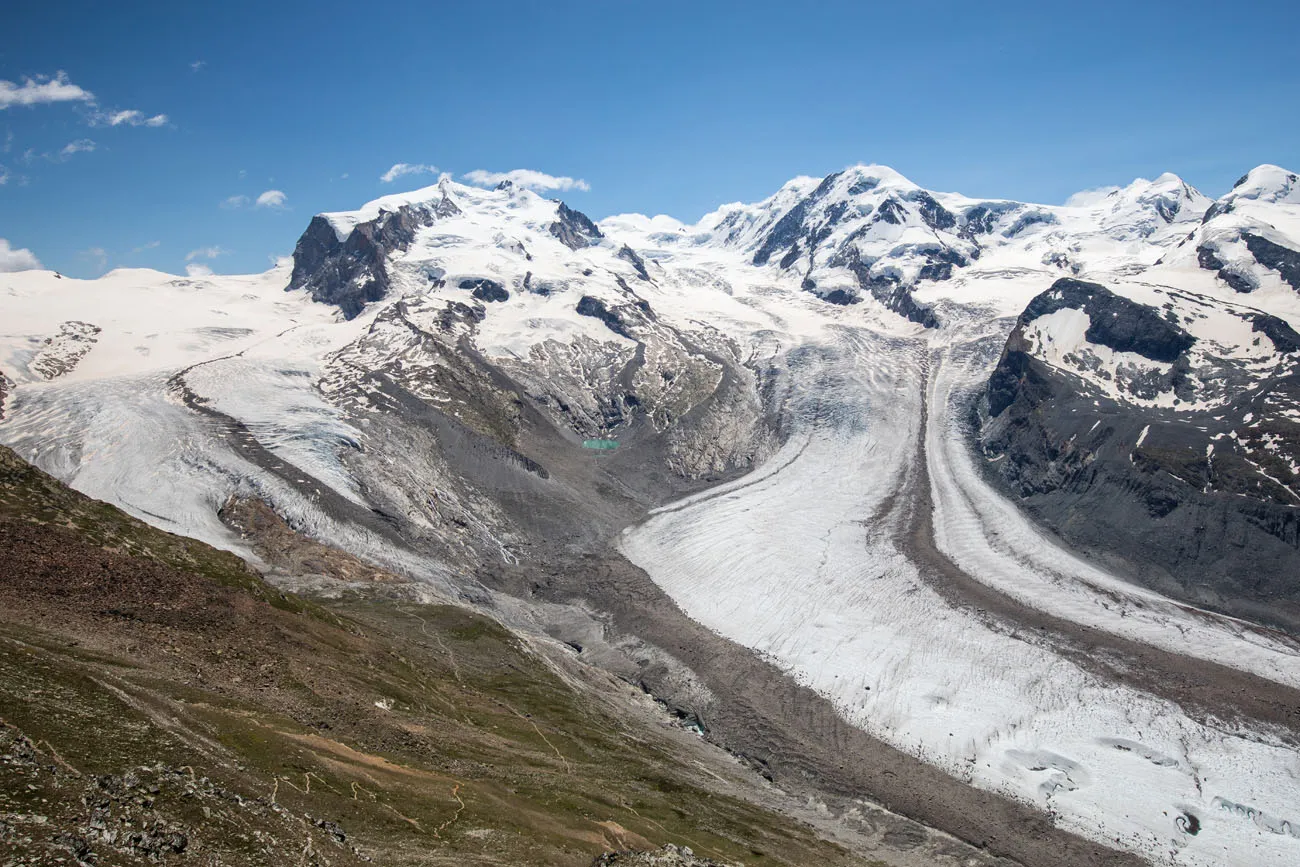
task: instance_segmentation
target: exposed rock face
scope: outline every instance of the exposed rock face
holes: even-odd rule
[[[549,230],[551,234],[571,249],[575,251],[591,245],[604,237],[599,228],[585,215],[560,201],[557,212],[558,220],[550,225]]]
[[[462,280],[459,284],[460,288],[472,290],[473,297],[479,300],[487,302],[505,302],[510,298],[509,293],[501,283],[487,278],[473,278]]]
[[[1089,342],[1109,347],[1119,352],[1133,352],[1156,361],[1172,362],[1195,342],[1194,338],[1181,328],[1166,321],[1153,309],[1112,293],[1102,285],[1070,278],[1062,278],[1054,283],[1051,289],[1032,300],[1020,317],[1021,324],[1068,307],[1081,310],[1089,316],[1090,324],[1085,336]]]
[[[918,271],[918,280],[924,280],[941,281],[951,279],[954,267],[965,267],[971,260],[960,251],[946,245],[921,251],[927,263]]]
[[[394,211],[382,211],[375,219],[356,225],[344,239],[340,239],[333,224],[324,216],[316,215],[298,242],[294,254],[294,266],[288,290],[308,289],[315,301],[336,305],[349,320],[358,315],[366,304],[383,299],[390,289],[387,257],[392,251],[406,249],[414,238],[417,229],[431,224],[436,215],[435,210],[414,206],[403,206]],[[448,199],[445,204],[455,207]]]
[[[827,195],[842,173],[836,173],[826,177],[816,189],[807,197],[801,200],[774,224],[752,259],[754,265],[766,265],[773,254],[781,250],[787,250],[793,247],[805,230],[805,219],[812,208]]]
[[[928,328],[938,327],[939,321],[931,308],[922,305],[915,301],[911,294],[910,287],[904,285],[893,275],[872,276],[870,263],[864,261],[854,247],[850,247],[844,259],[844,264],[853,274],[861,290],[870,295],[883,305],[909,320]],[[845,299],[837,303],[848,303]],[[826,296],[822,296],[828,300],[833,300]]]
[[[581,315],[593,317],[602,320],[610,330],[619,335],[631,339],[635,339],[630,330],[632,324],[644,320],[645,314],[650,312],[649,304],[643,301],[639,305],[617,305],[612,307],[601,300],[591,296],[582,296],[575,310]]]
[[[1250,252],[1260,264],[1277,272],[1293,288],[1300,292],[1300,252],[1282,245],[1250,232],[1243,232],[1241,236]]]
[[[991,475],[1032,514],[1069,543],[1157,591],[1213,609],[1295,630],[1300,624],[1300,518],[1295,456],[1300,453],[1300,424],[1281,411],[1300,397],[1300,377],[1289,360],[1300,347],[1300,334],[1276,316],[1244,313],[1253,330],[1272,342],[1280,367],[1258,380],[1242,380],[1217,404],[1186,412],[1154,405],[1141,406],[1088,387],[1083,352],[1055,360],[1031,333],[1031,323],[1059,311],[1076,310],[1088,314],[1087,344],[1166,364],[1177,382],[1162,384],[1195,404],[1206,396],[1191,385],[1204,375],[1185,376],[1197,339],[1150,307],[1117,295],[1097,284],[1064,278],[1031,302],[1019,319],[987,384],[985,412],[978,414],[979,438]]]
[[[46,380],[52,380],[71,372],[92,348],[97,341],[101,330],[99,326],[90,323],[78,321],[63,322],[58,334],[46,339],[43,347],[29,365],[31,371]]]
[[[1207,244],[1202,244],[1196,248],[1198,265],[1203,269],[1217,272],[1217,276],[1221,279],[1235,291],[1242,293],[1249,293],[1257,287],[1250,275],[1240,272],[1236,267],[1224,262],[1213,247]]]
[[[628,262],[632,265],[640,279],[649,281],[650,277],[644,261],[633,249],[625,244],[621,248],[617,254],[618,258]]]
[[[919,204],[919,213],[926,225],[935,230],[947,230],[953,228],[957,223],[956,217],[939,203],[933,196],[923,190],[916,195],[915,201]]]
[[[1267,314],[1259,314],[1254,319],[1253,330],[1265,334],[1272,342],[1279,353],[1289,354],[1300,350],[1300,335],[1285,321],[1277,317]]]

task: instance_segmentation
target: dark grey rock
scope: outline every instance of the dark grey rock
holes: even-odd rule
[[[1216,200],[1207,210],[1202,219],[1202,224],[1207,223],[1214,218],[1219,215],[1232,213],[1234,209],[1232,203],[1217,202]]]
[[[824,300],[830,303],[844,306],[859,303],[860,299],[844,290],[845,289],[836,289],[820,296]]]
[[[366,304],[384,298],[391,286],[386,261],[392,252],[406,250],[419,228],[432,224],[434,217],[459,212],[454,203],[444,196],[443,201],[432,210],[416,205],[403,206],[395,211],[383,211],[373,220],[356,225],[344,240],[340,240],[332,224],[324,216],[316,215],[297,243],[294,253],[294,267],[287,290],[306,289],[316,301],[337,306],[349,320],[358,315]]]
[[[509,292],[501,283],[487,278],[467,278],[459,282],[459,288],[472,290],[472,296],[479,300],[487,302],[503,302],[509,299]]]
[[[572,250],[577,250],[590,246],[604,237],[600,230],[587,216],[576,210],[569,208],[564,202],[559,202],[557,212],[558,220],[550,225],[549,230],[551,234]]]
[[[1278,272],[1284,281],[1300,292],[1300,252],[1276,243],[1250,232],[1243,231],[1241,235],[1253,257],[1262,265]]]
[[[1277,317],[1267,314],[1258,314],[1254,319],[1252,331],[1262,332],[1271,340],[1278,352],[1287,354],[1300,350],[1300,335],[1285,321]]]
[[[879,186],[879,179],[875,178],[859,178],[849,187],[847,191],[850,196],[857,196],[871,191]]]
[[[900,224],[906,219],[906,210],[899,200],[891,196],[881,202],[872,218],[873,222],[884,222],[896,225]]]
[[[863,260],[856,247],[848,246],[840,257],[843,265],[853,273],[862,291],[869,294],[888,309],[927,328],[938,327],[939,321],[932,309],[917,303],[911,294],[911,287],[903,284],[898,278],[885,275],[872,276],[870,262]]]
[[[798,202],[774,224],[753,257],[753,265],[764,266],[777,251],[789,249],[808,231],[805,224],[810,210],[827,195],[835,182],[843,173],[833,173],[825,178],[814,191]]]
[[[1008,238],[1017,236],[1029,228],[1035,225],[1045,224],[1050,225],[1058,222],[1057,218],[1049,212],[1027,209],[1017,219],[1003,234]]]
[[[1109,347],[1120,352],[1133,352],[1156,361],[1171,363],[1195,343],[1195,338],[1176,325],[1163,318],[1157,310],[1114,294],[1102,285],[1072,278],[1060,278],[1046,291],[1033,299],[1019,318],[1017,328],[1039,317],[1067,308],[1081,310],[1089,315],[1090,324],[1085,336],[1089,342]]]
[[[922,190],[913,194],[910,198],[919,205],[918,211],[925,224],[936,231],[953,229],[957,224],[957,218],[926,191]]]
[[[1217,251],[1208,245],[1202,244],[1196,248],[1198,263],[1199,267],[1205,270],[1218,271],[1224,268],[1225,264],[1222,260],[1218,258]]]
[[[1300,376],[1287,374],[1266,381],[1228,406],[1195,413],[1142,407],[1100,397],[1073,377],[1030,356],[1020,326],[1064,306],[1090,312],[1089,340],[1175,364],[1175,376],[1191,337],[1169,322],[1157,325],[1158,312],[1078,280],[1063,280],[1032,301],[1013,330],[972,416],[988,476],[1035,518],[1070,545],[1132,581],[1196,605],[1300,632],[1300,627],[1300,525],[1296,497],[1269,477],[1295,483],[1284,457],[1300,450],[1300,424],[1269,414],[1269,405],[1289,405],[1300,393]],[[1283,353],[1300,351],[1300,334],[1276,317],[1258,313],[1251,324]],[[1272,454],[1258,443],[1280,444],[1284,454]],[[1256,418],[1253,427],[1239,421],[1249,412]],[[1249,453],[1237,445],[1252,440]]]
[[[952,278],[953,267],[966,267],[970,262],[969,258],[959,250],[945,246],[924,250],[926,262],[917,275],[919,280],[943,281]]]
[[[624,244],[616,255],[620,259],[629,262],[642,280],[650,281],[650,277],[644,261],[632,248]]]
[[[575,309],[578,314],[599,319],[612,331],[630,339],[635,339],[630,332],[628,322],[617,310],[612,309],[601,300],[591,296],[583,295]]]

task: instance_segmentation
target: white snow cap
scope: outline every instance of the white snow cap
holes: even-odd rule
[[[1266,202],[1300,203],[1300,178],[1297,173],[1275,165],[1263,164],[1253,169],[1239,181],[1225,198],[1253,199]]]

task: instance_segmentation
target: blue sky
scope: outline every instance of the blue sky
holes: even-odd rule
[[[593,217],[634,210],[694,220],[723,202],[761,199],[797,174],[822,175],[856,162],[883,162],[928,188],[1057,203],[1078,190],[1174,171],[1215,197],[1260,162],[1300,168],[1300,70],[1295,3],[1121,2],[718,2],[525,2],[231,3],[23,3],[6,10],[0,61],[0,264],[25,247],[46,266],[82,277],[116,266],[147,266],[178,272],[195,263],[223,273],[261,270],[290,251],[313,212],[354,208],[375,196],[431,183],[430,174],[380,180],[398,162],[454,173],[529,169],[586,182],[556,194]]]

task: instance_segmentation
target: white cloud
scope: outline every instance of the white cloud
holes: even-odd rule
[[[0,80],[0,111],[16,106],[31,106],[56,103],[81,103],[85,105],[85,122],[93,127],[126,125],[140,127],[160,127],[168,125],[168,117],[164,114],[147,115],[138,109],[107,110],[100,107],[93,93],[71,82],[66,72],[59,71],[53,76],[40,75],[23,78],[21,84],[6,80]],[[4,149],[7,153],[12,146],[13,137],[11,132],[6,135]],[[64,158],[80,151],[65,149]]]
[[[209,246],[195,249],[186,254],[185,258],[187,262],[200,258],[214,259],[229,252],[218,246]]]
[[[38,259],[28,248],[12,248],[8,239],[0,238],[0,272],[11,272],[36,269],[42,269],[42,265]]]
[[[285,207],[286,198],[286,194],[279,190],[271,189],[265,191],[258,196],[254,204],[256,208],[269,208],[280,209]]]
[[[79,139],[68,144],[63,147],[60,152],[61,157],[68,158],[78,153],[84,153],[93,152],[96,148],[96,144],[93,140],[87,139]]]
[[[407,175],[436,173],[438,170],[436,166],[420,164],[396,163],[386,172],[379,177],[382,183],[390,183],[400,177]]]
[[[94,97],[92,93],[70,82],[66,73],[59,70],[53,77],[46,76],[24,77],[22,85],[6,80],[0,80],[0,111],[15,105],[28,106],[61,102],[79,102],[94,103]]]
[[[0,186],[4,186],[8,183],[10,176],[8,169],[4,166],[0,164]]]
[[[590,190],[590,186],[585,180],[564,176],[554,176],[538,171],[526,169],[518,169],[507,172],[491,172],[481,169],[466,173],[463,178],[471,183],[481,186],[496,186],[507,180],[520,187],[536,190],[554,190],[565,191],[576,190],[585,192]]]
[[[186,265],[186,275],[193,278],[198,278],[212,276],[213,272],[211,268],[205,265],[194,263]]]
[[[1068,207],[1086,207],[1098,204],[1105,200],[1110,194],[1119,190],[1119,186],[1104,186],[1093,189],[1084,190],[1071,195],[1064,204]]]
[[[168,117],[164,114],[148,116],[142,111],[134,109],[129,110],[107,111],[96,111],[91,117],[90,121],[92,126],[106,126],[115,127],[123,124],[135,127],[160,127],[168,124]]]
[[[282,190],[270,189],[261,193],[254,199],[242,194],[228,197],[220,203],[221,207],[227,209],[239,209],[251,206],[257,208],[282,209],[286,208],[287,196]]]
[[[197,60],[190,63],[189,65],[192,71],[197,72],[206,66],[206,61],[202,60]]]
[[[149,250],[158,248],[162,243],[158,240],[154,240],[132,249],[132,253],[137,254]]]

